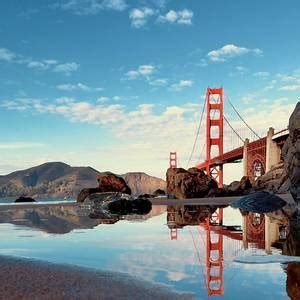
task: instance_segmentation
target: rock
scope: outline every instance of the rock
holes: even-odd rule
[[[139,198],[138,199],[134,199],[127,194],[112,192],[105,193],[94,193],[90,195],[85,199],[84,204],[91,206],[91,212],[90,216],[93,218],[104,218],[114,220],[120,216],[132,214],[137,214],[141,215],[148,214],[151,210],[152,206],[151,202],[147,199],[143,199]]]
[[[97,180],[99,184],[99,192],[118,192],[127,194],[131,195],[131,190],[123,178],[112,173],[108,172],[107,173],[103,173],[99,175],[98,174]]]
[[[18,198],[15,200],[15,203],[20,203],[33,202],[37,202],[32,198],[28,197],[24,197],[22,196]]]
[[[87,197],[93,194],[98,193],[115,192],[122,193],[130,195],[131,194],[131,190],[130,189],[123,178],[112,173],[106,172],[108,173],[103,173],[99,175],[98,174],[97,180],[99,184],[99,186],[95,188],[88,188],[82,189],[77,197],[77,202],[84,202]]]
[[[77,202],[81,202],[80,203],[84,202],[86,198],[92,194],[96,193],[100,193],[102,191],[98,188],[84,188],[86,189],[82,189],[77,197]]]
[[[167,171],[167,191],[170,196],[175,197],[179,199],[190,198],[198,198],[207,196],[207,195],[212,188],[217,188],[217,183],[211,177],[206,175],[203,171],[196,168],[191,168],[187,170],[180,168],[169,168]]]
[[[280,163],[272,167],[270,171],[265,174],[261,176],[254,182],[253,186],[256,191],[261,191],[263,190],[275,193],[278,192],[281,186],[287,178],[286,174],[284,170],[284,166],[283,162]]]
[[[298,203],[300,202],[300,102],[298,102],[294,111],[291,116],[289,120],[289,136],[284,145],[282,150],[282,154],[284,161],[284,166],[286,173],[290,180],[290,191],[295,201]]]
[[[244,195],[249,194],[252,188],[252,183],[249,177],[247,176],[243,176],[240,181],[235,181],[230,184],[227,188],[227,195],[230,196]]]

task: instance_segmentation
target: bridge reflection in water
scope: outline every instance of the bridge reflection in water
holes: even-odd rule
[[[167,211],[167,224],[170,230],[170,239],[175,241],[180,238],[180,229],[186,226],[199,226],[199,230],[200,242],[205,243],[205,247],[199,249],[205,248],[205,255],[206,259],[205,264],[206,270],[205,275],[205,282],[208,296],[220,296],[224,294],[224,285],[223,278],[224,268],[226,264],[231,262],[245,251],[249,251],[253,254],[259,250],[264,250],[267,254],[271,254],[273,247],[282,249],[287,235],[288,221],[281,220],[278,222],[271,221],[267,215],[250,212],[241,212],[241,216],[242,222],[236,222],[241,224],[227,225],[224,221],[224,207],[192,205],[180,205],[176,206],[168,206]],[[201,229],[204,229],[206,238],[203,240]],[[195,250],[198,251],[199,247],[195,245]],[[194,237],[192,236],[194,244]]]

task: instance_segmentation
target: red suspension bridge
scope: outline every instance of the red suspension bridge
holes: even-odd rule
[[[266,136],[261,137],[245,120],[229,99],[224,100],[223,88],[208,88],[206,94],[206,98],[201,115],[197,132],[189,160],[187,166],[189,165],[195,151],[201,130],[205,113],[206,113],[206,130],[205,141],[198,162],[203,156],[204,149],[206,148],[206,153],[205,160],[196,164],[196,167],[204,171],[215,179],[218,183],[219,187],[223,187],[223,164],[239,162],[243,159],[243,175],[256,178],[264,174],[274,165],[280,162],[281,158],[281,149],[285,140],[288,136],[288,129],[281,130],[275,134],[274,129],[270,127]],[[242,126],[235,121],[231,122],[224,112],[224,103],[228,103],[233,112],[238,118]],[[177,167],[177,152],[170,152],[170,167]]]

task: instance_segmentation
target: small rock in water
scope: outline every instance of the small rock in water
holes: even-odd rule
[[[138,198],[139,199],[134,199],[127,194],[110,192],[105,193],[95,193],[88,196],[84,202],[84,204],[87,204],[91,206],[93,216],[95,217],[97,215],[102,216],[103,214],[110,215],[119,215],[138,214],[142,215],[150,212],[152,207],[152,203],[148,199],[144,199]]]
[[[22,197],[17,198],[15,201],[15,203],[30,202],[36,202],[33,198],[21,196]]]
[[[284,200],[277,196],[273,194],[263,191],[262,192],[258,192],[254,193],[241,197],[241,198],[230,203],[230,206],[237,208],[244,209],[242,210],[252,212],[259,213],[265,213],[275,211],[283,207],[287,204]]]

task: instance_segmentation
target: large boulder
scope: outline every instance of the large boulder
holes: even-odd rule
[[[33,202],[37,202],[33,199],[34,198],[21,196],[15,200],[15,203],[20,203]]]
[[[300,201],[300,102],[298,102],[294,111],[290,117],[289,122],[289,136],[284,145],[282,150],[282,154],[284,161],[284,165],[285,171],[289,178],[290,182],[290,190],[294,199],[298,204]]]
[[[77,198],[77,202],[84,202],[85,199],[89,196],[96,193],[116,192],[131,195],[131,190],[128,186],[123,178],[112,173],[108,172],[100,174],[97,178],[97,180],[99,184],[99,186],[94,188],[86,188],[81,190]]]
[[[199,198],[207,196],[211,188],[212,189],[217,188],[217,183],[211,177],[206,175],[203,171],[196,168],[191,168],[187,170],[180,168],[169,168],[167,171],[167,192],[169,196],[179,198],[177,199],[194,198]]]
[[[108,172],[100,174],[97,178],[97,180],[99,184],[99,188],[100,192],[120,192],[122,193],[131,195],[131,190],[123,178],[112,173]]]
[[[243,176],[240,181],[235,181],[233,182],[225,188],[227,192],[227,196],[231,196],[244,195],[248,194],[251,191],[252,187],[252,182],[249,176]]]

